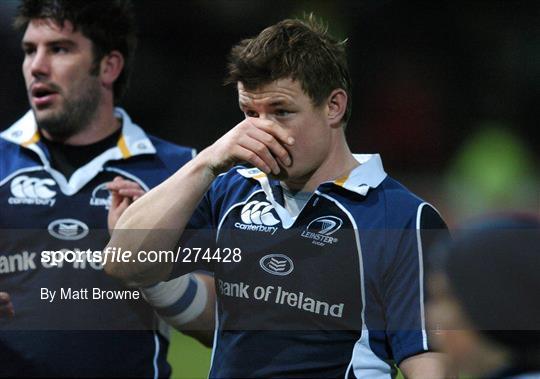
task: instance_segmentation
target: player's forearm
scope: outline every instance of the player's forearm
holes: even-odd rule
[[[277,175],[280,171],[279,162],[286,168],[293,163],[285,146],[294,146],[294,140],[287,131],[269,120],[248,117],[196,157],[163,183],[153,189],[127,208],[118,221],[108,247],[132,251],[173,250],[194,210],[218,173],[224,172],[239,162],[248,162],[268,174],[272,172]],[[109,262],[104,266],[107,273],[122,280],[127,286],[147,286],[167,279],[172,269],[173,262],[141,262],[133,259],[126,262]]]
[[[149,287],[140,289],[144,298],[156,311],[161,318],[174,328],[198,340],[206,346],[211,346],[215,324],[215,303],[216,299],[214,279],[210,275],[200,272],[199,273],[187,274],[166,282],[161,282]]]
[[[197,278],[206,291],[206,303],[204,309],[197,317],[186,323],[181,325],[172,325],[176,328],[186,334],[196,339],[206,346],[210,347],[212,346],[214,337],[215,321],[216,297],[214,279],[210,276],[202,274],[196,274]]]
[[[106,251],[129,251],[134,252],[145,251],[174,250],[176,244],[195,209],[214,179],[213,173],[209,170],[204,158],[199,156],[187,164],[161,184],[153,189],[127,208],[118,221]],[[117,259],[113,260],[114,256],[110,255],[107,260],[105,266],[106,273],[121,280],[128,286],[144,286],[167,279],[172,269],[173,262],[144,262],[137,259],[131,259],[126,262]]]

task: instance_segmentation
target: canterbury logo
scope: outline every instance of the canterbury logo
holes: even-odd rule
[[[273,208],[271,204],[267,202],[257,201],[251,201],[245,205],[242,209],[241,214],[241,219],[244,224],[253,224],[258,225],[273,226],[279,223],[279,221],[271,212]]]
[[[26,204],[27,205],[46,205],[53,206],[55,202],[54,196],[56,195],[56,191],[51,190],[48,186],[53,186],[56,184],[54,180],[47,178],[42,179],[38,178],[29,177],[25,175],[21,175],[12,180],[10,188],[13,196],[8,199],[8,203],[14,205]]]

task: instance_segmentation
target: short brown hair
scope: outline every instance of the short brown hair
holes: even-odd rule
[[[114,50],[118,50],[124,56],[124,69],[114,84],[114,97],[117,102],[126,91],[131,71],[133,58],[137,43],[134,9],[130,0],[22,0],[14,21],[15,28],[25,30],[32,19],[50,19],[62,27],[67,20],[73,24],[75,30],[80,30],[83,35],[92,41],[94,60],[94,64],[99,63],[104,56]]]
[[[347,64],[345,48],[345,41],[338,41],[329,35],[326,27],[316,20],[313,15],[309,15],[305,20],[293,19],[287,19],[265,29],[256,37],[242,40],[239,44],[233,47],[229,56],[227,84],[241,82],[247,89],[254,89],[279,79],[288,78],[299,81],[303,90],[311,99],[315,106],[321,105],[334,89],[341,88],[348,94],[348,104],[341,123],[346,124],[351,114],[351,81]]]

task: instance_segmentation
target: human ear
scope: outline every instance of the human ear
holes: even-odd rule
[[[101,80],[104,86],[111,89],[113,88],[113,85],[120,75],[124,67],[124,59],[122,54],[118,50],[113,50],[103,57],[100,64],[100,70]]]
[[[327,103],[327,110],[328,108],[327,116],[329,124],[332,125],[340,126],[341,124],[347,108],[348,98],[347,93],[342,89],[336,89],[331,92],[328,98]]]

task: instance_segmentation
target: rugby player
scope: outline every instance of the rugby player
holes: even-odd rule
[[[210,377],[336,377],[387,378],[396,374],[396,363],[407,378],[438,378],[444,375],[441,355],[433,351],[425,329],[424,310],[424,272],[423,255],[430,240],[424,231],[446,227],[436,210],[386,174],[378,154],[352,155],[343,132],[351,114],[351,82],[347,66],[344,43],[334,39],[312,17],[307,20],[284,20],[241,42],[231,50],[228,81],[236,85],[240,107],[246,118],[172,176],[129,207],[118,221],[118,229],[148,229],[175,231],[176,236],[164,232],[146,234],[136,239],[115,231],[108,246],[130,250],[173,248],[182,234],[179,250],[184,258],[175,263],[107,262],[106,272],[132,286],[145,285],[200,268],[214,271],[218,298],[218,318]]]
[[[0,219],[0,281],[4,292],[0,293],[0,314],[11,315],[0,320],[0,377],[168,377],[171,371],[166,359],[168,349],[167,328],[144,300],[91,301],[79,295],[77,300],[43,299],[43,290],[83,294],[93,287],[105,291],[122,291],[126,288],[104,274],[100,262],[82,260],[52,264],[40,259],[40,251],[65,249],[102,250],[108,240],[108,227],[113,229],[116,220],[129,204],[174,172],[194,156],[193,149],[174,145],[149,135],[133,122],[124,110],[115,106],[125,91],[136,44],[136,35],[132,5],[126,0],[102,1],[80,0],[23,0],[15,22],[24,33],[22,44],[24,59],[22,67],[31,109],[19,120],[0,135],[0,198],[3,204]],[[199,274],[182,277],[166,284],[155,284],[144,290],[147,298],[159,306],[158,311],[181,328],[197,329],[198,316],[203,317],[206,303],[210,304],[205,324],[213,322],[213,279]],[[174,293],[162,296],[163,289],[175,288]]]
[[[430,276],[428,288],[431,294],[428,309],[430,329],[437,331],[435,341],[448,355],[450,364],[462,375],[481,378],[540,378],[540,298],[538,294],[540,279],[538,272],[540,265],[540,220],[538,215],[506,213],[484,218],[461,228],[456,234],[453,242],[434,252],[434,268]]]

